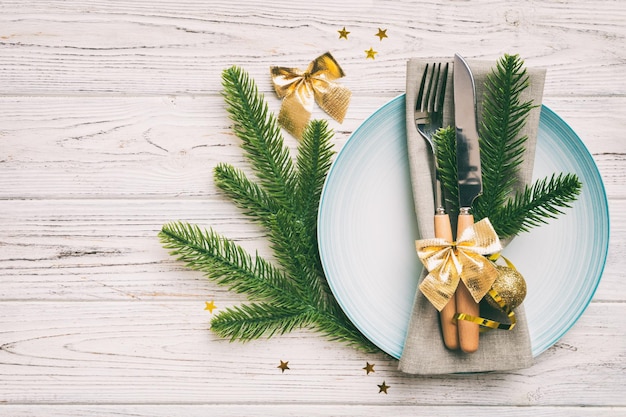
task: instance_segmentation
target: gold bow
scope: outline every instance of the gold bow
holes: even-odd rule
[[[488,218],[485,218],[465,230],[456,242],[451,242],[440,238],[424,239],[416,241],[416,245],[418,256],[429,273],[421,283],[419,288],[429,301],[440,311],[448,302],[455,292],[460,280],[465,284],[475,301],[479,302],[490,289],[498,274],[497,269],[484,255],[498,253],[502,248],[499,238]]]
[[[278,120],[283,127],[297,138],[301,138],[302,133],[310,118],[313,108],[313,101],[317,102],[320,107],[334,119],[341,123],[347,111],[351,95],[350,90],[343,86],[332,81],[344,76],[343,70],[328,51],[311,62],[305,72],[296,68],[278,67],[271,67],[271,74],[274,87],[278,96],[283,99]]]

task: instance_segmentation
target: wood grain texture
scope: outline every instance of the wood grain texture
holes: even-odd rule
[[[261,5],[253,1],[237,1],[234,5],[217,2],[187,2],[183,8],[174,0],[155,3],[138,1],[93,4],[89,2],[44,2],[32,8],[21,3],[3,2],[0,24],[3,33],[0,53],[3,63],[4,93],[13,95],[120,94],[210,94],[218,90],[220,69],[234,64],[245,65],[254,74],[266,74],[270,65],[305,65],[316,55],[331,49],[349,74],[360,75],[345,82],[355,92],[401,91],[404,86],[405,60],[410,57],[449,54],[462,50],[466,56],[495,58],[506,52],[520,53],[531,64],[548,66],[553,77],[547,79],[546,92],[551,95],[615,96],[626,93],[626,81],[612,76],[623,62],[620,58],[626,32],[623,23],[626,13],[620,1],[590,2],[552,2],[546,6],[534,1],[426,2],[399,1],[343,2],[341,8],[327,1],[315,9],[309,2],[270,1]],[[379,26],[388,26],[390,37],[383,42],[374,36]],[[365,61],[363,51],[374,45],[379,52],[376,60]],[[349,42],[339,39],[336,31],[344,26],[351,28]],[[362,79],[378,78],[374,86]]]
[[[247,167],[237,139],[232,133],[222,98],[217,93],[213,96],[198,97],[79,97],[70,99],[59,97],[0,97],[0,166],[4,174],[0,178],[0,198],[150,198],[210,197],[217,192],[212,183],[212,169],[220,162],[228,162],[243,168]],[[626,97],[611,97],[603,99],[546,98],[545,103],[574,128],[596,160],[610,197],[626,198],[622,172],[626,149],[620,133],[624,123],[620,115],[626,112]],[[393,92],[374,96],[355,96],[343,125],[330,121],[335,133],[335,150],[339,151],[353,130],[376,109],[398,94]],[[277,113],[281,104],[275,97],[267,95],[268,107]],[[286,135],[285,142],[295,151],[297,144],[294,138]],[[313,117],[324,118],[323,112],[316,108]]]
[[[423,1],[235,1],[195,0],[29,1],[0,1],[0,416],[260,416],[501,415],[520,416],[625,416],[626,335],[622,321],[626,313],[626,217],[625,146],[626,83],[623,47],[626,36],[626,2],[575,0],[543,2],[533,0]],[[243,344],[217,339],[209,330],[210,315],[203,302],[214,299],[219,309],[245,302],[245,297],[224,290],[174,260],[160,244],[156,234],[166,221],[183,220],[212,228],[260,256],[273,257],[263,230],[240,213],[214,186],[211,173],[216,163],[227,162],[249,171],[220,97],[222,71],[233,64],[243,66],[256,81],[273,111],[280,109],[268,76],[269,65],[305,67],[312,58],[331,50],[347,74],[341,81],[354,92],[345,123],[331,122],[337,152],[366,117],[405,89],[405,62],[410,57],[450,55],[457,51],[469,58],[495,59],[505,52],[518,53],[531,65],[548,68],[543,101],[575,130],[596,160],[610,201],[611,245],[603,278],[590,306],[571,330],[537,359],[533,367],[517,372],[417,378],[398,373],[396,361],[383,354],[367,355],[304,330],[276,338]],[[366,60],[364,51],[372,46],[378,53],[375,60]],[[346,26],[350,39],[339,39],[336,31]],[[281,374],[278,361],[288,359],[290,369]],[[375,363],[375,373],[365,375],[365,362]],[[389,36],[381,41],[374,34],[385,27]],[[387,396],[378,391],[383,380],[390,386]],[[286,144],[295,152],[296,140],[286,136]],[[318,107],[312,117],[328,118]]]
[[[222,417],[239,417],[243,415],[250,417],[258,417],[271,415],[275,417],[299,417],[304,415],[312,417],[357,417],[369,415],[391,415],[399,417],[430,416],[450,416],[483,417],[491,413],[515,417],[527,417],[530,413],[537,417],[569,416],[574,417],[596,417],[600,415],[608,417],[623,417],[624,409],[620,407],[532,407],[462,406],[431,406],[409,405],[400,406],[379,404],[373,405],[346,405],[342,404],[322,405],[246,405],[217,405],[213,404],[187,405],[162,405],[41,405],[31,406],[17,405],[3,406],[5,412],[13,417],[30,417],[34,415],[44,415],[50,417],[83,416],[88,417],[106,417],[110,416],[131,417],[205,417],[209,415],[218,415]]]
[[[539,357],[532,368],[514,373],[494,373],[421,378],[407,376],[396,371],[397,361],[382,355],[366,355],[323,339],[309,332],[297,332],[271,339],[242,344],[216,339],[208,330],[209,314],[200,302],[163,301],[89,302],[3,302],[0,360],[5,371],[0,386],[4,400],[10,403],[108,403],[144,404],[156,401],[160,403],[265,404],[288,404],[292,402],[311,404],[400,404],[439,405],[479,404],[499,406],[561,405],[626,406],[623,394],[614,388],[626,382],[623,365],[626,336],[620,317],[626,312],[622,304],[594,303],[573,329],[562,340]],[[619,341],[614,347],[597,336],[597,321]],[[376,385],[384,381],[391,386],[390,394],[381,398]],[[492,395],[510,383],[518,387],[504,396]],[[375,363],[375,372],[368,375],[362,369],[366,362]],[[289,369],[282,374],[277,367],[279,360],[289,361]],[[478,387],[469,399],[466,391],[468,382]],[[219,299],[218,308],[229,306],[227,300]],[[35,380],[37,389],[30,389]]]

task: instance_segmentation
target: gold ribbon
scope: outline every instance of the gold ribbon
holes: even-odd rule
[[[469,321],[482,326],[481,331],[482,332],[493,329],[508,330],[512,330],[515,326],[517,322],[514,311],[509,307],[495,290],[491,289],[489,291],[490,296],[494,299],[500,308],[507,316],[510,322],[509,324],[503,323],[493,320],[474,316],[464,313],[459,313],[454,317],[458,320],[462,320]]]
[[[416,247],[419,258],[429,273],[420,284],[419,288],[429,301],[434,305],[437,310],[441,311],[455,293],[460,279],[465,284],[475,301],[479,302],[490,289],[499,273],[492,262],[484,256],[499,252],[502,248],[499,238],[488,218],[485,218],[465,230],[456,242],[451,242],[440,238],[424,239],[416,241]]]
[[[328,51],[311,62],[305,72],[297,68],[277,67],[270,67],[271,75],[276,94],[283,99],[278,119],[279,123],[288,131],[296,137],[301,139],[302,133],[310,118],[313,108],[314,101],[328,114],[334,119],[341,123],[347,111],[351,95],[350,89],[332,81],[344,76],[344,72]]]

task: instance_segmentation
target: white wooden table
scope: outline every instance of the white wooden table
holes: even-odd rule
[[[625,117],[626,111],[626,1],[373,1],[209,1],[147,0],[91,2],[1,0],[0,5],[0,416],[304,416],[415,416],[419,415],[626,416],[626,255]],[[219,161],[245,166],[239,144],[232,134],[221,96],[221,70],[235,64],[245,68],[265,93],[272,110],[280,108],[268,76],[269,65],[306,66],[311,59],[330,50],[348,74],[341,82],[354,92],[347,118],[342,125],[333,122],[336,150],[340,150],[352,131],[379,106],[404,91],[405,63],[409,57],[461,53],[470,58],[496,59],[505,52],[518,53],[531,65],[548,67],[544,102],[571,125],[591,151],[603,176],[611,210],[611,248],[603,278],[593,301],[577,324],[530,368],[521,372],[409,378],[396,370],[397,362],[383,354],[369,356],[306,331],[246,344],[218,340],[208,329],[211,314],[203,308],[212,299],[219,309],[245,301],[171,259],[156,236],[165,221],[184,220],[214,229],[267,257],[271,252],[261,229],[250,223],[212,183],[212,169]],[[370,46],[379,52],[374,60],[364,58]],[[364,373],[365,362],[375,363],[375,373]],[[280,373],[279,360],[289,361],[289,370]],[[346,41],[337,35],[344,26],[350,33]],[[388,37],[381,41],[374,34],[386,28]],[[384,381],[390,387],[386,395],[377,388]],[[317,107],[313,117],[326,117]]]

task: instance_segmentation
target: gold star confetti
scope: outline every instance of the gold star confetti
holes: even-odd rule
[[[366,371],[366,375],[367,374],[375,372],[374,368],[375,364],[371,364],[368,362],[366,362],[366,366],[363,368],[362,369]]]
[[[281,369],[281,373],[284,373],[285,370],[289,370],[290,368],[288,366],[288,361],[282,362],[284,361],[280,360],[280,365],[276,367]]]
[[[366,59],[375,59],[375,56],[378,52],[374,50],[370,46],[370,49],[365,51],[366,55]]]
[[[212,314],[213,311],[216,307],[213,300],[205,302],[205,306],[204,310],[207,310]]]
[[[390,386],[386,385],[386,383],[384,380],[383,383],[381,385],[377,385],[379,388],[379,393],[383,392],[388,395],[387,390]]]
[[[383,39],[388,37],[386,33],[387,29],[384,29],[378,28],[378,33],[374,36],[378,36],[380,39],[381,42]]]
[[[344,26],[343,29],[338,31],[339,35],[339,39],[343,39],[342,38],[347,40],[348,38],[349,31],[346,31],[346,29]]]

